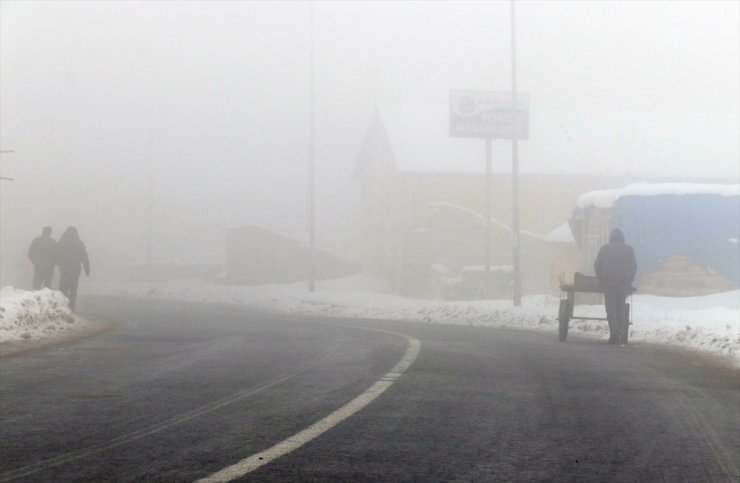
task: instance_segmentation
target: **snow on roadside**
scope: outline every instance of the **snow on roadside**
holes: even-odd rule
[[[513,307],[510,300],[466,301],[435,301],[411,299],[392,295],[384,280],[365,275],[318,282],[316,292],[308,293],[305,283],[252,286],[230,286],[195,280],[160,283],[139,283],[90,287],[97,294],[233,304],[288,313],[453,324],[484,327],[499,327],[536,330],[557,334],[558,297],[543,295],[523,297],[522,307]],[[710,296],[681,298],[634,295],[630,341],[673,345],[702,351],[723,357],[736,366],[740,366],[740,290]],[[600,339],[608,338],[607,322],[573,320],[570,325],[570,333]],[[604,317],[603,305],[576,306],[576,315]]]
[[[98,294],[233,304],[287,313],[454,324],[484,327],[498,327],[537,330],[556,334],[558,298],[544,295],[524,297],[522,307],[514,308],[509,300],[469,301],[436,301],[411,299],[392,295],[387,285],[382,279],[366,276],[356,276],[318,283],[318,292],[308,293],[304,283],[254,286],[229,286],[194,280],[152,284],[144,283],[87,287]],[[740,290],[701,297],[677,298],[637,295],[633,297],[631,341],[674,345],[720,355],[740,367]],[[32,292],[6,287],[0,291],[0,343],[24,340],[54,339],[85,327],[83,320],[73,318],[63,294],[48,289]],[[603,322],[573,320],[570,326],[570,333],[600,339],[608,338],[607,324]],[[576,306],[576,315],[603,317],[603,309],[600,305]]]
[[[0,290],[0,343],[24,340],[36,340],[48,338],[57,338],[60,334],[75,330],[81,324],[77,324],[69,309],[66,297],[59,292],[48,289],[43,289],[39,291],[28,291],[16,289],[12,287],[5,287]]]

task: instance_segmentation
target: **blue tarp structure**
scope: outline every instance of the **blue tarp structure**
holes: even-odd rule
[[[740,246],[738,242],[740,235],[740,198],[736,196],[725,196],[714,194],[662,194],[649,196],[632,195],[622,196],[615,201],[612,214],[612,226],[622,228],[628,243],[634,247],[640,273],[653,269],[664,259],[674,254],[685,254],[701,260],[714,270],[723,275],[740,287]]]

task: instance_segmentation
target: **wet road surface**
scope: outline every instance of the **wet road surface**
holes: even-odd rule
[[[737,371],[716,366],[708,360],[646,346],[615,347],[592,341],[557,342],[555,335],[468,327],[395,322],[316,318],[246,312],[242,309],[179,303],[100,298],[83,300],[81,310],[117,320],[114,330],[93,337],[0,360],[0,481],[196,481],[285,441],[352,402],[385,377],[408,352],[410,339],[419,341],[418,357],[377,397],[324,432],[274,460],[238,477],[237,481],[576,481],[738,481],[740,477],[740,379]]]

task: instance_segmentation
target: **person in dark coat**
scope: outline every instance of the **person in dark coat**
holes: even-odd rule
[[[625,313],[626,309],[626,298],[632,291],[632,286],[636,273],[637,266],[633,248],[625,243],[624,233],[618,228],[611,231],[609,242],[600,248],[594,264],[595,273],[600,287],[604,293],[605,305],[610,332],[609,344],[626,343],[629,313]]]
[[[33,265],[33,290],[38,290],[42,288],[51,288],[55,265],[54,260],[55,240],[51,238],[52,228],[46,225],[42,230],[42,235],[33,240],[28,251],[28,256]]]
[[[75,227],[68,227],[59,240],[57,244],[55,256],[55,262],[60,268],[60,275],[59,290],[68,298],[70,309],[74,310],[75,306],[79,279],[83,267],[86,275],[89,276],[90,272],[90,265],[85,246],[81,240]]]

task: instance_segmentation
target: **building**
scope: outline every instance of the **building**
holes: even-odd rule
[[[372,120],[355,168],[355,177],[360,183],[361,201],[358,212],[361,262],[364,270],[383,273],[392,278],[399,292],[420,294],[420,289],[406,286],[411,266],[437,263],[433,257],[420,261],[413,246],[421,233],[436,233],[441,238],[442,227],[430,225],[430,214],[443,205],[458,207],[457,216],[471,219],[482,216],[489,210],[495,226],[511,227],[512,210],[511,141],[492,141],[493,170],[490,205],[486,206],[485,149],[484,140],[453,138],[449,136],[449,107],[443,104],[400,104],[379,106]],[[535,235],[549,233],[569,219],[574,205],[581,194],[591,190],[622,187],[637,180],[664,180],[658,173],[676,160],[701,159],[703,144],[691,150],[676,144],[671,136],[684,127],[674,124],[689,121],[677,116],[636,115],[632,113],[531,111],[529,140],[520,142],[520,226],[522,231]],[[467,230],[465,243],[451,243],[449,250],[459,247],[463,253],[450,253],[449,258],[456,256],[466,258],[468,266],[482,266],[481,253],[485,252],[485,230],[472,229],[469,222],[459,221]],[[542,262],[547,266],[539,272],[544,280],[522,280],[531,292],[551,287],[551,261],[522,259],[522,266]],[[491,251],[511,265],[512,242],[496,235]],[[614,167],[602,173],[592,167],[595,159]],[[475,260],[470,260],[470,244],[482,247]],[[551,250],[540,235],[543,246],[538,253]],[[433,243],[428,239],[423,243],[444,245],[442,238]],[[735,145],[723,150],[734,156]],[[722,120],[705,125],[714,129]]]

